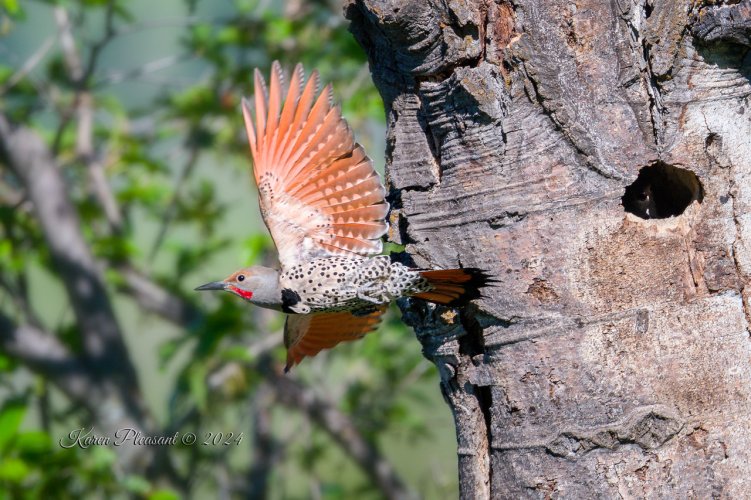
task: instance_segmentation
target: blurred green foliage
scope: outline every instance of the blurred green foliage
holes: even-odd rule
[[[141,380],[141,388],[161,432],[243,433],[245,440],[236,446],[176,446],[168,451],[175,469],[164,477],[117,470],[117,447],[61,448],[59,439],[75,428],[96,426],[87,412],[63,396],[52,381],[27,370],[12,357],[0,356],[0,498],[133,497],[155,499],[212,496],[221,490],[234,497],[250,495],[249,471],[258,465],[258,415],[267,410],[273,419],[269,437],[274,448],[267,493],[276,498],[371,498],[383,494],[329,434],[300,410],[290,409],[274,397],[269,375],[285,358],[279,342],[282,317],[261,312],[228,295],[200,295],[191,291],[195,285],[222,277],[240,266],[270,261],[274,248],[260,220],[248,171],[249,159],[239,106],[241,96],[251,94],[252,69],[259,67],[265,75],[275,58],[289,70],[298,60],[333,84],[344,113],[373,157],[379,158],[383,123],[383,105],[370,80],[364,54],[348,32],[337,2],[293,0],[278,2],[267,0],[140,2],[100,0],[0,0],[0,110],[13,122],[30,126],[46,141],[65,178],[84,236],[104,273]],[[440,401],[434,368],[423,359],[417,344],[392,310],[378,333],[306,361],[290,375],[311,395],[329,402],[350,419],[368,442],[377,446],[414,490],[429,498],[455,494],[453,434],[449,412]],[[21,181],[0,163],[0,309],[19,323],[34,323],[53,333],[75,353],[81,350],[80,334]],[[148,312],[128,288],[123,268],[138,270],[195,311],[173,322]],[[92,100],[94,154],[105,173],[120,221],[107,212],[91,178],[91,158],[82,154],[76,109],[85,93]],[[54,9],[67,12],[83,76],[77,80],[63,47]],[[272,398],[261,398],[262,389],[271,387]]]

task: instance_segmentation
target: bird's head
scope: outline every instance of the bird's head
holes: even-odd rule
[[[278,283],[278,270],[259,266],[251,266],[238,270],[222,281],[209,282],[194,289],[199,291],[208,290],[222,290],[230,292],[248,301],[262,305],[275,306],[281,299]]]

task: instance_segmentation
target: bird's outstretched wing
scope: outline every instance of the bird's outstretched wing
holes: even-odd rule
[[[278,62],[274,62],[268,88],[259,71],[255,72],[254,121],[250,103],[243,99],[243,112],[247,134],[254,162],[254,172],[259,191],[259,202],[264,220],[276,245],[282,267],[286,268],[311,259],[336,255],[373,255],[382,251],[381,236],[388,230],[384,219],[388,211],[384,187],[362,147],[354,142],[353,134],[337,106],[332,106],[331,86],[327,85],[317,98],[318,74],[314,71],[306,83],[302,66],[297,64],[284,97],[282,72]]]
[[[320,313],[303,315],[289,315],[285,323],[284,340],[287,351],[287,360],[285,371],[297,364],[306,356],[315,356],[319,351],[333,347],[341,342],[359,339],[376,328],[387,306],[385,305],[368,315],[356,316],[349,312]]]

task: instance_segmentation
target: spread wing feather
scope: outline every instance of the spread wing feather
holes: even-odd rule
[[[284,92],[284,77],[279,64],[274,62],[268,88],[259,71],[255,72],[254,114],[248,101],[243,100],[243,114],[249,143],[254,162],[254,176],[259,189],[259,201],[263,218],[276,244],[282,268],[287,268],[304,261],[327,256],[354,254],[364,256],[380,253],[382,249],[381,237],[388,229],[384,219],[388,211],[383,185],[361,146],[355,143],[353,135],[338,106],[332,106],[332,88],[328,86],[318,95],[319,79],[315,71],[306,82],[302,68],[299,64],[292,73],[288,91]]]
[[[339,312],[288,316],[285,325],[284,339],[287,350],[287,360],[285,371],[297,364],[305,357],[312,357],[322,350],[330,348],[341,342],[356,340],[376,329],[387,306],[384,306],[368,315],[355,316],[348,312]]]

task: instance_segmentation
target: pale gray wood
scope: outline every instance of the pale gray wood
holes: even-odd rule
[[[406,245],[409,258],[422,267],[476,266],[490,270],[500,281],[476,306],[458,313],[407,299],[401,303],[407,322],[413,325],[427,357],[439,367],[442,391],[455,417],[462,498],[670,498],[747,497],[751,492],[751,347],[749,341],[751,254],[751,74],[749,1],[631,0],[534,1],[530,0],[351,0],[344,8],[353,32],[368,54],[375,83],[383,96],[387,119],[387,177],[393,209],[391,239]],[[625,212],[620,199],[641,168],[659,161],[695,172],[703,185],[705,197],[676,218],[645,220]]]

